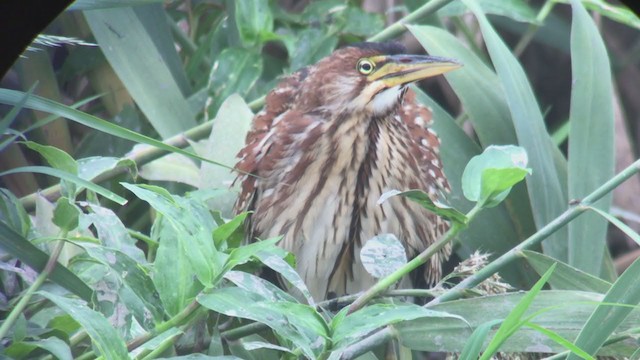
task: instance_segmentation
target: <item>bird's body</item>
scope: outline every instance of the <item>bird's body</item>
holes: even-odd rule
[[[393,55],[400,51],[395,45],[366,44],[338,50],[312,67],[301,70],[285,79],[267,96],[265,109],[256,115],[246,146],[240,153],[239,170],[255,176],[241,175],[241,193],[236,206],[237,211],[253,210],[247,232],[250,239],[283,236],[280,245],[297,256],[297,269],[315,298],[324,298],[331,294],[340,295],[364,290],[376,281],[362,267],[359,255],[360,248],[369,239],[379,234],[392,233],[402,240],[410,257],[428,247],[447,227],[445,221],[402,197],[394,197],[379,205],[380,195],[390,190],[422,189],[435,199],[449,188],[438,155],[439,140],[434,132],[425,127],[432,117],[429,110],[416,102],[414,93],[406,87],[406,83],[396,84],[366,76],[360,68],[362,59],[373,59],[375,67],[382,64],[380,55]],[[431,260],[427,273],[428,280],[432,282],[441,275],[440,264],[450,252],[447,247]]]

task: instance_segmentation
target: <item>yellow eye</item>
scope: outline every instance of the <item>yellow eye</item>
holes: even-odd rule
[[[357,67],[357,69],[360,73],[364,75],[368,75],[372,73],[375,69],[375,64],[371,61],[368,59],[362,59],[358,62]]]

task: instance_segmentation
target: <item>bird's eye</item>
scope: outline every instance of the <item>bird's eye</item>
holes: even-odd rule
[[[357,67],[357,69],[360,73],[364,75],[368,75],[372,73],[375,68],[375,66],[373,62],[367,59],[362,59],[358,62]]]

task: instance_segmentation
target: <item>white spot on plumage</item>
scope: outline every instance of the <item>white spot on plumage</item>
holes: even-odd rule
[[[416,125],[423,127],[425,126],[425,122],[423,118],[419,116],[417,116],[414,120]]]

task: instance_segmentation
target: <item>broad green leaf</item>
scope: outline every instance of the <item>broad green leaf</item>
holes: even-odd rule
[[[67,298],[47,292],[41,291],[37,293],[53,302],[64,311],[73,317],[81,325],[91,338],[94,346],[98,353],[108,360],[120,360],[129,358],[127,349],[124,341],[120,338],[115,330],[101,314],[91,309],[82,300]]]
[[[37,271],[43,270],[49,258],[48,254],[39,249],[24,237],[13,230],[6,224],[0,221],[0,246],[4,251],[20,260]],[[60,264],[57,264],[49,277],[53,281],[78,296],[84,300],[90,301],[94,291],[89,287],[80,279],[76,275]]]
[[[532,24],[538,24],[535,12],[531,8],[526,1],[520,0],[505,1],[501,0],[478,0],[478,2],[485,14],[488,14],[504,16],[516,21],[529,23]],[[440,16],[463,16],[467,11],[465,7],[462,3],[453,1],[436,12]]]
[[[245,46],[250,47],[255,47],[259,42],[273,31],[273,17],[268,2],[260,0],[248,0],[244,1],[235,1],[235,22],[241,39]]]
[[[155,186],[120,183],[141,199],[147,202],[157,211],[165,217],[166,222],[165,226],[169,225],[175,229],[177,237],[174,241],[178,241],[191,263],[193,270],[204,286],[212,286],[214,278],[221,272],[224,260],[224,254],[218,252],[214,245],[211,235],[216,225],[208,210],[203,204],[191,199],[171,195],[165,190]]]
[[[191,354],[189,355],[178,356],[172,357],[163,357],[157,359],[168,360],[241,360],[243,359],[236,356],[229,355],[219,356],[212,356],[201,354]]]
[[[270,301],[281,301],[296,302],[295,298],[286,292],[270,282],[255,275],[240,271],[230,271],[225,274],[225,278],[233,283],[238,287],[244,290],[254,293],[262,298],[262,299]]]
[[[42,145],[31,141],[27,141],[23,143],[31,149],[37,152],[44,157],[51,167],[76,175],[78,174],[78,166],[75,160],[68,154],[64,151],[52,146]]]
[[[172,316],[177,314],[185,308],[195,297],[203,287],[199,281],[195,281],[195,274],[189,257],[188,250],[181,244],[182,231],[172,226],[168,220],[163,217],[159,217],[153,224],[151,234],[151,238],[159,242],[154,263],[153,280],[161,299],[166,312]]]
[[[5,349],[4,350],[3,354],[12,358],[18,358],[22,359],[27,357],[30,353],[39,348],[48,351],[58,359],[63,360],[72,360],[73,358],[69,345],[61,339],[53,336],[48,338],[33,341],[15,342]]]
[[[244,245],[232,250],[227,259],[223,267],[222,274],[230,270],[236,266],[247,262],[259,252],[274,247],[277,242],[280,241],[281,237],[272,238],[260,241],[254,242],[250,244]]]
[[[249,91],[254,85],[261,75],[263,70],[263,59],[259,52],[247,49],[230,47],[223,50],[217,58],[211,70],[207,87],[209,92],[210,102],[207,106],[207,115],[211,117],[216,114],[223,102],[232,94],[237,93],[242,96],[247,95]]]
[[[430,318],[447,319],[452,322],[459,322],[464,324],[465,320],[462,317],[444,312],[430,310],[414,304],[405,303],[401,304],[385,304],[380,303],[367,306],[345,317],[333,326],[332,340],[334,345],[334,351],[352,343],[376,329],[389,325],[420,318]],[[345,308],[341,312],[346,313],[349,308]]]
[[[609,290],[602,301],[604,304],[598,306],[589,318],[575,341],[575,345],[592,355],[596,354],[603,344],[611,335],[615,330],[622,331],[621,324],[624,321],[640,302],[640,260],[636,260],[632,265],[627,268]],[[572,354],[566,360],[575,360],[579,359],[578,355]],[[634,307],[617,306],[613,306],[609,304],[626,304],[631,305]]]
[[[177,182],[189,185],[195,188],[199,188],[200,186],[198,166],[190,159],[180,154],[173,153],[164,156],[147,164],[143,165],[140,169],[139,174],[143,179],[155,181],[164,181]]]
[[[16,168],[0,173],[0,177],[10,174],[24,172],[28,172],[39,173],[60,178],[60,179],[69,181],[76,184],[78,186],[84,187],[97,193],[112,201],[122,205],[126,204],[127,200],[103,187],[80,178],[78,176],[59,170],[52,168],[41,166],[28,166]]]
[[[90,244],[86,244],[82,246],[87,252],[90,257],[109,267],[115,274],[145,306],[144,316],[137,317],[138,322],[146,328],[152,328],[163,319],[164,311],[157,291],[150,276],[140,264],[126,254],[119,251],[102,246],[95,246]]]
[[[293,265],[286,261],[287,256],[292,256],[291,254],[287,255],[286,251],[278,247],[273,247],[273,248],[261,251],[256,253],[256,257],[265,265],[277,273],[279,277],[284,279],[296,289],[300,292],[310,306],[315,306],[315,303],[307,286],[293,266]]]
[[[399,323],[394,326],[403,345],[415,350],[447,352],[460,352],[474,329],[491,320],[506,318],[512,309],[521,301],[525,294],[520,292],[445,302],[428,308],[460,316],[469,323],[453,322],[449,319],[425,318]],[[574,340],[597,305],[603,298],[601,294],[578,291],[564,291],[553,290],[540,292],[534,299],[526,315],[537,313],[535,317],[529,321],[557,333],[570,341]],[[567,350],[553,340],[541,335],[535,330],[523,326],[509,338],[499,349],[503,352],[521,352],[525,349],[531,352],[561,352]],[[636,350],[637,345],[621,342],[604,347],[598,355],[628,356]],[[620,332],[636,327],[640,318],[640,310],[634,310],[628,318],[616,330]]]
[[[199,156],[184,150],[164,143],[160,141],[119,126],[94,116],[77,110],[73,108],[39,96],[34,95],[26,101],[25,108],[47,112],[63,117],[102,132],[124,139],[139,143],[147,144],[166,151],[178,153],[198,160],[215,163],[208,159]],[[0,103],[14,105],[21,100],[24,93],[17,91],[5,89],[0,89]],[[232,169],[230,165],[218,164],[218,165]]]
[[[367,272],[375,278],[379,279],[387,276],[395,271],[407,263],[406,249],[394,234],[380,234],[366,241],[359,254],[361,259],[362,264]]]
[[[239,214],[229,221],[225,223],[220,225],[214,230],[212,234],[213,240],[217,248],[221,250],[226,250],[229,245],[225,242],[240,229],[249,213],[244,212]]]
[[[562,290],[574,290],[587,291],[604,294],[610,289],[611,283],[572,267],[568,264],[564,263],[540,253],[528,250],[524,250],[521,254],[525,258],[538,274],[543,275],[553,264],[557,264],[556,269],[548,281],[553,289]]]
[[[105,56],[147,118],[162,137],[166,138],[196,126],[195,118],[185,99],[186,91],[186,80],[176,52],[161,4],[151,4],[135,7],[124,7],[84,11],[85,17]]]
[[[90,222],[96,228],[101,244],[108,248],[117,250],[122,252],[142,265],[146,263],[144,252],[136,246],[136,240],[131,237],[127,229],[119,218],[111,209],[90,203],[80,202],[80,205],[87,209],[87,213],[83,215],[86,221]]]
[[[338,38],[329,34],[317,28],[310,28],[300,31],[297,35],[297,41],[288,48],[291,63],[290,67],[291,71],[296,71],[305,66],[314,63],[327,56],[334,50],[338,42]]]
[[[77,227],[79,223],[79,219],[81,212],[79,208],[74,204],[70,202],[68,198],[62,196],[56,203],[56,208],[55,206],[52,222],[57,226],[63,231],[69,232]]]
[[[493,207],[499,204],[508,194],[513,186],[524,178],[532,171],[526,167],[528,161],[526,151],[522,148],[509,145],[504,146],[490,146],[484,150],[482,154],[476,156],[469,161],[462,176],[462,189],[467,199],[478,202],[481,207]]]
[[[209,293],[199,295],[197,299],[200,304],[214,311],[230,316],[244,318],[263,323],[284,338],[288,340],[301,349],[302,353],[308,358],[315,359],[323,348],[328,332],[322,318],[313,308],[306,305],[283,301],[268,301],[257,294],[237,287],[218,288]],[[244,299],[240,303],[238,299]]]
[[[129,159],[123,159],[112,157],[95,156],[79,159],[77,160],[78,168],[78,176],[83,179],[91,181],[101,174],[119,167],[124,167],[128,168],[131,175],[134,179],[137,177],[137,168],[135,162]]]
[[[202,153],[198,152],[199,155],[226,164],[234,164],[238,160],[235,155],[244,147],[246,135],[250,128],[253,116],[252,111],[238,94],[233,94],[226,99],[219,108],[213,123],[209,137]],[[209,189],[214,188],[228,188],[238,174],[227,169],[203,162],[200,168],[199,179],[201,188]],[[237,195],[233,192],[228,193],[214,198],[207,202],[211,209],[220,210],[224,216],[231,217],[233,210],[233,206]],[[236,183],[232,190],[237,190],[240,183]]]
[[[165,341],[185,333],[177,327],[172,327],[167,330],[159,334],[153,338],[146,342],[145,342],[131,352],[130,355],[135,358],[142,358],[138,355],[146,351],[152,351],[158,348]]]
[[[556,164],[557,159],[556,155],[559,151],[553,144],[547,131],[537,102],[523,69],[499,36],[492,27],[475,0],[464,0],[463,1],[475,15],[479,23],[491,59],[503,86],[520,145],[526,149],[529,159],[529,165],[533,170],[532,176],[527,177],[527,186],[536,226],[540,228],[549,223],[564,211],[568,200],[561,180],[564,167],[561,162]],[[566,229],[561,229],[545,240],[543,244],[545,252],[562,261],[567,260]]]
[[[614,117],[611,69],[606,49],[598,30],[592,19],[579,2],[574,1],[572,5],[571,55],[572,63],[572,82],[568,160],[568,194],[570,199],[582,199],[614,175]],[[577,219],[569,223],[568,254],[568,264],[596,276],[601,275],[601,267],[606,239],[607,221],[588,211]],[[612,195],[608,194],[596,203],[595,207],[607,212],[612,200]]]
[[[523,325],[521,320],[525,313],[530,307],[534,299],[540,292],[555,269],[556,265],[554,264],[542,275],[540,279],[522,298],[509,314],[503,321],[489,344],[484,351],[480,359],[485,360],[490,359],[507,339]]]
[[[424,192],[420,190],[410,190],[406,191],[390,190],[381,195],[377,203],[380,204],[393,196],[404,196],[417,203],[426,209],[433,212],[439,216],[458,224],[463,225],[467,224],[467,219],[465,215],[456,209],[445,204],[433,200]]]

